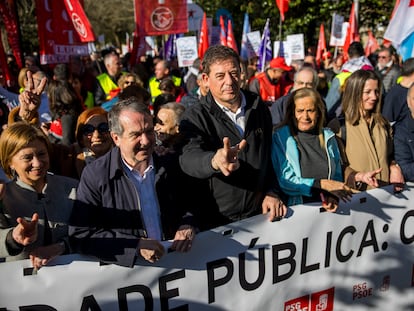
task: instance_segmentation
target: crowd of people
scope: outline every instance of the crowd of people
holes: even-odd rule
[[[354,193],[392,184],[396,192],[402,191],[406,181],[414,181],[414,58],[401,62],[393,49],[384,47],[367,58],[360,42],[353,42],[348,49],[348,60],[341,54],[332,59],[331,52],[325,52],[319,65],[312,54],[287,66],[283,58],[277,57],[268,62],[263,72],[257,72],[257,57],[242,63],[235,50],[221,45],[212,46],[185,71],[173,62],[157,57],[146,57],[133,67],[115,50],[107,50],[99,57],[71,57],[69,63],[44,68],[30,55],[15,82],[0,86],[2,121],[0,141],[1,184],[0,229],[0,257],[3,261],[30,259],[34,268],[39,269],[61,254],[78,253],[94,256],[103,262],[132,267],[138,258],[154,263],[170,250],[185,252],[190,250],[197,233],[256,215],[265,214],[269,221],[282,221],[291,205],[317,203],[330,212],[336,212],[340,201],[349,201]]]

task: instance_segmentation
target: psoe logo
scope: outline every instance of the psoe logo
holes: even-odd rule
[[[289,301],[285,302],[284,310],[287,311],[334,311],[334,287],[328,289],[303,296],[293,299]]]
[[[169,8],[165,7],[158,7],[152,12],[151,17],[151,24],[155,29],[160,31],[164,30],[168,30],[172,25],[174,21],[174,15],[172,11]]]

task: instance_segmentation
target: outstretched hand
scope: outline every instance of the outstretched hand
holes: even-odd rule
[[[18,243],[24,246],[26,246],[32,243],[37,240],[37,229],[38,221],[39,217],[37,213],[34,213],[32,217],[31,221],[28,221],[23,218],[20,217],[16,220],[18,224],[13,230],[12,235],[13,239]]]
[[[376,179],[376,175],[380,173],[382,169],[383,168],[379,168],[377,169],[372,171],[364,172],[358,172],[355,176],[355,180],[361,182],[362,182],[374,188],[378,188],[379,186],[378,180]]]
[[[212,167],[216,170],[220,170],[225,176],[229,176],[233,171],[237,170],[240,166],[239,160],[238,156],[239,152],[245,148],[247,144],[246,140],[244,139],[234,146],[230,146],[230,139],[227,137],[223,137],[223,148],[217,150],[216,154],[212,157],[211,163]]]

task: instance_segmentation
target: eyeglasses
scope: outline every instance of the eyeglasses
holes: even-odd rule
[[[305,87],[312,88],[313,86],[313,82],[305,82],[297,80],[297,81],[294,82],[299,86],[303,86],[304,85]]]
[[[129,86],[130,85],[135,84],[135,81],[125,81],[124,84],[125,86]]]
[[[105,134],[109,132],[109,127],[108,123],[104,122],[102,122],[96,127],[90,124],[84,124],[83,127],[82,131],[84,136],[91,136],[95,131],[96,130],[101,134]]]
[[[383,56],[381,55],[377,57],[380,59],[385,59],[390,57],[387,56]]]

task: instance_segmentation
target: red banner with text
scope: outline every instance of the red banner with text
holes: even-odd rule
[[[47,0],[36,0],[36,8],[38,27],[40,58],[41,64],[68,63],[70,55],[88,55],[88,45],[87,41],[93,41],[94,37],[88,21],[89,28],[88,29],[80,14],[75,14],[79,17],[74,18],[75,9],[81,8],[79,1],[74,5],[75,1],[61,0],[57,1]],[[67,5],[72,8],[72,11],[67,9]]]

